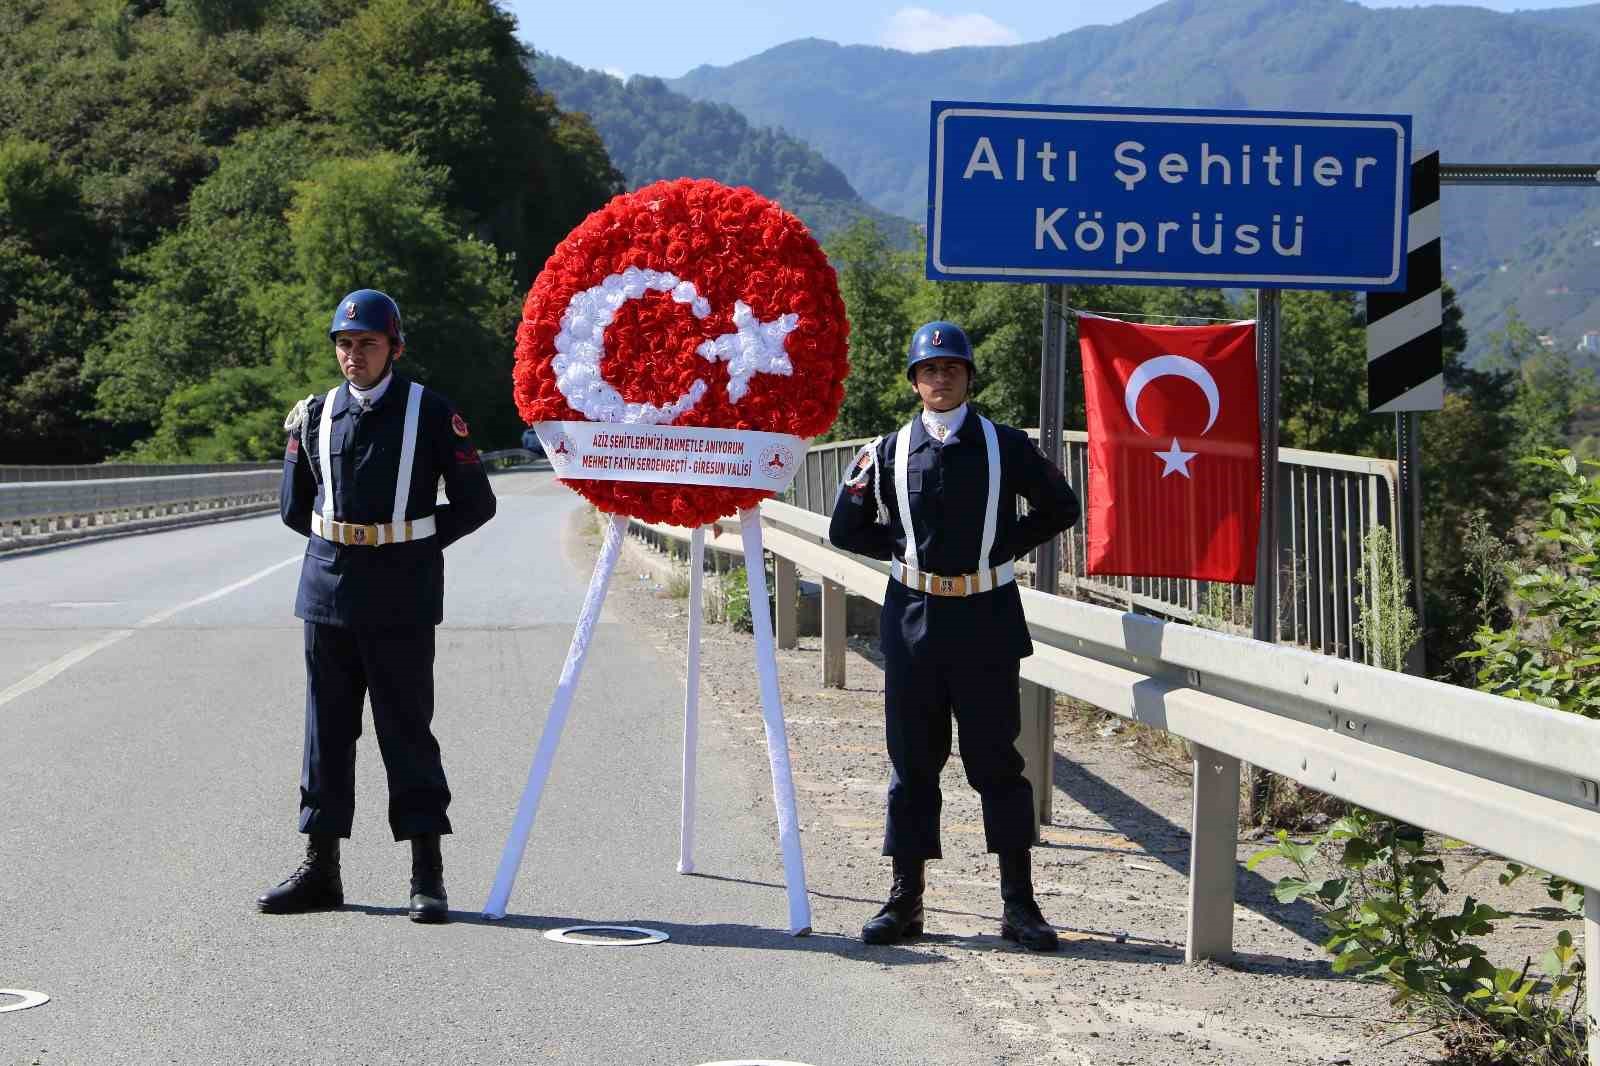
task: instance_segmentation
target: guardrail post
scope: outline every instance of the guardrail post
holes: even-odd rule
[[[776,621],[775,636],[777,648],[792,649],[798,645],[798,579],[795,564],[790,560],[774,555],[774,572]]]
[[[821,598],[821,614],[823,687],[844,688],[846,683],[845,655],[846,647],[846,593],[843,585],[824,579]]]
[[[1187,963],[1209,958],[1220,962],[1230,961],[1237,860],[1236,851],[1239,805],[1240,762],[1235,758],[1191,742],[1193,757],[1193,795],[1189,889],[1188,932],[1185,955]]]
[[[1600,953],[1600,892],[1593,888],[1584,887],[1584,950],[1586,998],[1587,1058],[1591,1066],[1600,1066],[1600,1014]]]
[[[1021,726],[1017,746],[1025,761],[1024,774],[1033,790],[1034,802],[1034,841],[1040,841],[1039,826],[1051,823],[1053,794],[1053,725],[1054,691],[1026,680],[1020,680],[1019,687]]]

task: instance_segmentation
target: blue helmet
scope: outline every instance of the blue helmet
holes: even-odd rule
[[[914,368],[919,363],[934,358],[951,358],[963,360],[968,364],[969,372],[975,372],[975,364],[970,343],[966,334],[959,326],[947,321],[933,321],[922,326],[914,333],[909,346],[906,373],[907,379],[914,379]]]
[[[329,333],[330,338],[341,332],[354,331],[372,331],[387,334],[398,347],[405,344],[399,308],[395,301],[385,293],[371,289],[362,289],[350,293],[343,298],[333,312]]]

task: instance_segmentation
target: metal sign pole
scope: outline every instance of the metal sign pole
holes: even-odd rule
[[[1043,287],[1043,312],[1039,404],[1040,450],[1053,462],[1062,463],[1067,312],[1065,285],[1046,283]],[[1021,682],[1022,728],[1018,743],[1024,757],[1026,774],[1034,791],[1036,826],[1051,823],[1053,811],[1054,692],[1026,681]],[[1053,595],[1059,592],[1060,549],[1058,540],[1053,538],[1035,549],[1034,589]]]
[[[1425,630],[1422,590],[1421,502],[1422,488],[1420,473],[1420,436],[1419,413],[1415,411],[1396,412],[1396,436],[1399,482],[1395,528],[1397,532],[1397,549],[1401,558],[1402,572],[1409,582],[1419,630]],[[1404,665],[1406,672],[1421,675],[1425,673],[1424,646],[1420,641],[1410,652]]]
[[[1275,643],[1278,638],[1277,615],[1278,475],[1280,358],[1280,294],[1276,289],[1257,290],[1258,405],[1260,428],[1261,514],[1254,599],[1253,635],[1256,640]]]
[[[1274,289],[1257,290],[1258,417],[1260,433],[1261,507],[1254,592],[1252,636],[1257,640],[1270,643],[1278,642],[1278,490],[1279,484],[1278,469],[1280,410],[1280,292]],[[1251,765],[1247,773],[1247,819],[1253,824],[1260,819],[1267,801],[1268,782],[1265,772]]]

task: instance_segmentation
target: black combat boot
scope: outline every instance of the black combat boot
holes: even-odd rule
[[[924,860],[894,857],[893,862],[893,880],[889,899],[876,915],[864,925],[860,935],[864,944],[886,944],[920,936],[924,927],[923,895],[924,891]]]
[[[339,835],[313,832],[308,837],[306,857],[297,870],[277,886],[258,897],[258,911],[270,914],[290,914],[339,908],[344,902],[339,862]]]
[[[1056,951],[1059,945],[1058,935],[1044,918],[1035,901],[1031,877],[1031,850],[1019,849],[998,854],[1003,908],[1001,936],[1034,951]]]
[[[440,833],[419,834],[412,838],[412,870],[410,888],[409,916],[413,922],[433,924],[448,922],[449,917],[447,896],[442,875],[442,858],[440,848]]]

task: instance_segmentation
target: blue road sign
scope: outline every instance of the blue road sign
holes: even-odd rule
[[[1273,288],[1397,290],[1405,286],[1410,116],[1053,106],[933,101],[931,114],[927,276],[943,280],[1047,281]]]

